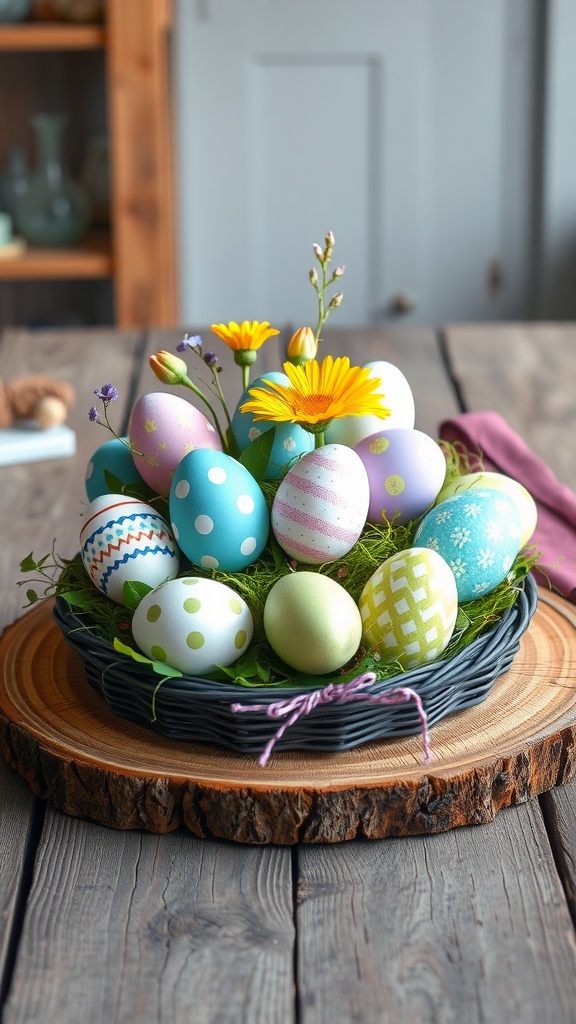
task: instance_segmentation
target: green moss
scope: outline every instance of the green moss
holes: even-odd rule
[[[384,561],[397,552],[412,546],[414,533],[418,525],[417,521],[406,525],[385,523],[374,525],[367,524],[359,540],[347,555],[336,561],[319,566],[301,565],[289,561],[272,537],[260,558],[243,572],[229,573],[192,566],[180,574],[218,580],[228,585],[246,601],[254,618],[254,637],[249,649],[234,667],[225,671],[225,676],[245,685],[271,685],[275,683],[298,682],[287,666],[280,664],[266,642],[263,626],[264,605],[270,589],[283,576],[293,571],[317,571],[329,576],[343,586],[357,603],[367,581]],[[22,564],[22,571],[29,572],[41,566],[43,580],[50,580],[43,596],[61,595],[86,624],[111,643],[119,636],[131,644],[131,611],[112,602],[93,587],[80,560],[61,561],[53,555],[53,561],[49,566],[45,558],[36,564],[30,555]],[[454,656],[478,636],[497,622],[505,610],[513,604],[524,579],[538,558],[538,552],[533,548],[519,554],[506,578],[493,592],[461,605],[453,637],[443,657]],[[354,674],[360,671],[376,671],[379,678],[389,678],[402,670],[396,663],[386,665],[374,662],[369,652],[360,651],[354,665],[345,667]],[[470,470],[466,457],[452,446],[443,444],[447,462],[447,481]],[[268,505],[272,502],[279,483],[262,483]],[[54,576],[49,579],[49,568],[55,570]]]

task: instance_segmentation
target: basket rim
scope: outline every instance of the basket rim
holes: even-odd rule
[[[528,573],[523,580],[515,602],[503,611],[500,619],[470,642],[465,649],[448,658],[442,658],[381,680],[375,680],[372,692],[379,693],[398,685],[410,686],[444,671],[447,666],[455,667],[463,660],[494,648],[512,623],[514,640],[524,632],[536,608],[538,598],[537,585],[532,574]],[[71,609],[63,597],[59,595],[55,598],[54,618],[67,640],[71,631],[80,631],[83,638],[90,637],[90,644],[100,656],[107,656],[121,664],[127,677],[137,676],[141,681],[144,677],[156,686],[160,677],[148,664],[137,662],[117,651],[107,639],[100,637],[78,612]],[[251,695],[255,698],[253,702],[263,703],[307,691],[313,688],[302,684],[245,687],[231,682],[184,674],[167,678],[164,687],[188,690],[191,684],[218,688],[218,695],[225,699],[232,699],[242,692],[248,700]],[[318,678],[321,685],[339,681],[338,675],[333,673]],[[85,644],[72,644],[81,651]]]

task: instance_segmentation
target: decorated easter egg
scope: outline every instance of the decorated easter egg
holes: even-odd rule
[[[264,628],[269,644],[280,658],[297,671],[320,675],[337,670],[347,663],[356,652],[360,643],[362,627],[359,609],[350,595],[339,583],[320,573],[303,571],[289,574],[279,579],[270,590],[264,608]]]
[[[475,489],[453,495],[426,513],[414,536],[414,543],[434,550],[441,554],[454,573],[460,602],[464,602],[490,592],[503,581],[512,565],[520,547],[520,518],[515,504],[505,492],[492,489]]]
[[[220,438],[213,424],[194,406],[182,398],[166,392],[144,394],[133,407],[128,430],[131,446],[138,454],[133,455],[135,464],[141,476],[157,494],[168,494],[175,470],[184,455],[195,449],[202,448],[214,450],[222,450]]]
[[[169,497],[170,517],[173,531],[180,548],[193,563],[204,568],[217,568],[227,572],[241,571],[256,560],[265,546],[269,530],[269,513],[262,491],[246,468],[223,452],[196,448],[183,458],[175,471]]]
[[[279,544],[290,557],[307,564],[319,564],[336,560],[348,552],[357,541],[365,525],[369,499],[368,476],[358,453],[343,445],[329,444],[309,453],[290,469],[280,484],[272,505],[271,518],[272,529]]]
[[[458,611],[458,596],[454,574],[444,559],[436,551],[421,547],[412,547],[394,554],[381,565],[367,582],[362,592],[359,604],[363,629],[363,644],[378,653],[383,661],[399,661],[406,670],[436,660],[443,652],[451,639]]]
[[[82,561],[94,585],[116,603],[123,604],[122,590],[125,582],[141,582],[153,588],[177,575],[179,568],[179,552],[173,536],[167,524],[152,507],[145,503],[120,494],[105,494],[91,501],[83,517],[80,539]]]
[[[275,436],[264,479],[273,480],[281,477],[286,467],[302,455],[314,449],[314,436],[297,424],[289,423],[277,423],[267,420],[256,420],[254,414],[241,411],[241,406],[252,398],[245,390],[238,404],[232,418],[232,430],[241,452],[253,441],[260,437],[268,430],[275,428]],[[289,378],[283,373],[275,371],[265,374],[251,382],[250,389],[257,387],[266,387],[265,380],[283,385],[290,386]]]
[[[140,650],[150,658],[164,663],[189,675],[201,675],[212,672],[216,666],[229,667],[247,648],[253,635],[253,621],[251,612],[244,600],[229,586],[214,580],[186,576],[168,581],[146,595],[139,604],[133,616],[132,625],[133,637]]]
[[[100,496],[119,489],[118,482],[124,486],[136,486],[142,493],[142,497],[152,497],[154,493],[143,480],[136,468],[130,447],[127,443],[128,439],[113,438],[100,446],[94,453],[88,463],[85,476],[85,483],[87,498],[91,501]],[[110,487],[110,477],[115,479],[116,487]]]
[[[492,488],[505,492],[514,502],[520,517],[521,534],[520,541],[520,548],[524,547],[530,540],[534,532],[537,521],[537,506],[532,496],[525,487],[515,480],[501,473],[484,471],[480,471],[453,478],[443,486],[436,500],[437,504],[453,495],[467,490],[479,488]]]
[[[384,520],[397,523],[406,523],[421,516],[433,503],[444,481],[446,469],[446,461],[442,449],[432,438],[418,430],[406,428],[387,428],[365,438],[356,445],[355,450],[362,460],[367,472],[370,488],[370,501],[367,519],[371,522],[380,523]]]
[[[343,444],[353,447],[364,438],[383,429],[396,428],[413,428],[415,420],[415,407],[413,395],[409,384],[405,376],[394,364],[384,361],[374,361],[364,364],[370,371],[370,375],[380,381],[376,394],[382,395],[382,403],[391,413],[383,419],[371,414],[362,416],[351,416],[334,419],[326,432],[326,441]]]

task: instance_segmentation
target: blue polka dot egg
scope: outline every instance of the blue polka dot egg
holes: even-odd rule
[[[193,564],[206,568],[216,568],[226,572],[241,571],[257,559],[265,546],[269,530],[269,513],[262,491],[247,469],[225,453],[209,449],[191,450],[180,462],[174,474],[169,497],[170,522],[179,548]]]
[[[425,515],[414,536],[414,545],[431,548],[441,555],[452,569],[456,582],[459,602],[464,602],[491,592],[504,580],[520,548],[521,532],[520,518],[515,503],[507,494],[490,489],[476,489],[459,493],[446,499]]]

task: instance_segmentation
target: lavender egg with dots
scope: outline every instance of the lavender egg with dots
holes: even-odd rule
[[[269,530],[269,513],[262,491],[247,469],[225,453],[206,449],[195,449],[182,459],[175,472],[169,494],[169,511],[173,532],[180,549],[193,564],[209,569],[213,568],[228,572],[241,571],[257,559],[265,547]]]
[[[446,459],[440,446],[428,435],[416,429],[404,428],[385,428],[360,441],[354,449],[363,461],[367,472],[370,486],[370,501],[367,520],[372,523],[392,522],[403,524],[420,517],[434,502],[444,482],[446,471]]]
[[[520,548],[521,534],[520,517],[514,502],[506,493],[490,489],[476,489],[456,494],[443,501],[425,515],[414,536],[414,545],[430,548],[440,554],[452,569],[456,582],[459,602],[464,602],[491,592],[503,581],[511,568]]]
[[[134,462],[139,473],[153,491],[164,496],[168,494],[174,472],[180,461],[191,450],[203,448],[221,450],[222,444],[213,424],[193,404],[178,396],[164,391],[142,395],[133,406],[128,431]]]
[[[196,577],[186,576],[171,580],[145,595],[133,615],[132,632],[136,644],[147,657],[170,666],[188,675],[203,675],[212,671],[218,666],[226,667],[234,663],[248,647],[253,635],[253,618],[247,604],[233,589],[218,581]]]

